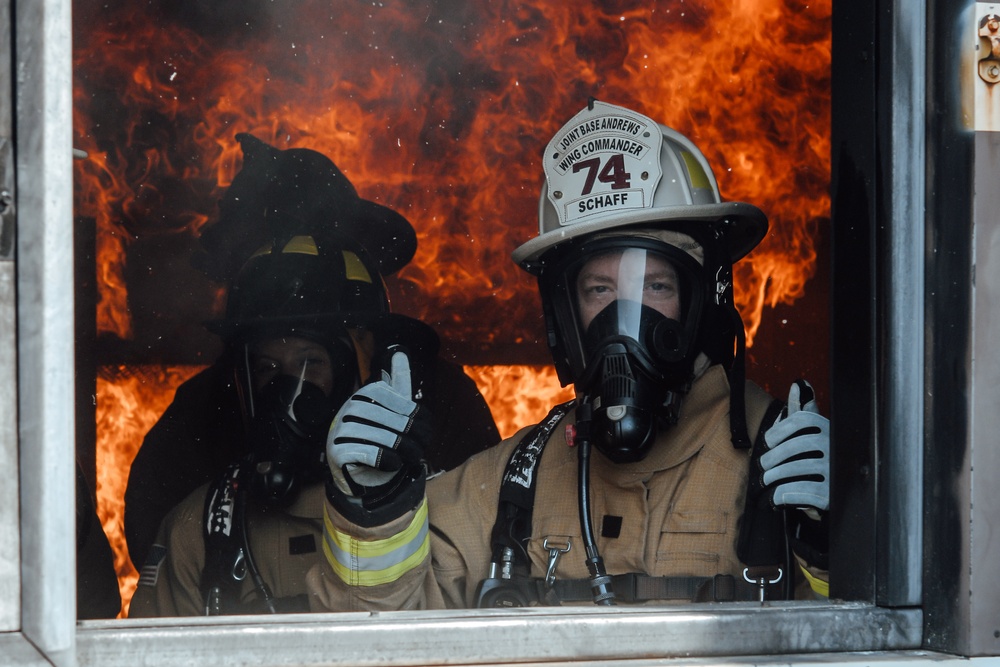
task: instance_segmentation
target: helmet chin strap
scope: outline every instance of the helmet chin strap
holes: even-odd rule
[[[730,389],[730,422],[731,440],[734,447],[738,449],[749,449],[751,445],[746,424],[745,393],[745,334],[742,320],[737,310],[733,306],[730,310],[736,335],[736,347],[733,364],[727,372]]]
[[[256,416],[254,393],[254,382],[251,369],[250,351],[249,345],[245,344],[242,347],[244,359],[243,358],[242,368],[245,375],[242,383],[237,381],[237,389],[243,388],[246,395],[245,403],[248,407],[248,414],[243,415],[245,420],[251,419]]]
[[[731,442],[736,449],[749,449],[751,445],[746,423],[745,396],[745,352],[746,342],[743,322],[732,296],[732,265],[724,254],[716,276],[715,303],[728,312],[735,341],[735,348],[731,363],[727,371],[727,376],[730,387],[730,422]],[[725,230],[720,228],[719,233],[724,234]]]

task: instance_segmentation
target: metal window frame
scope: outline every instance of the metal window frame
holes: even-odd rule
[[[0,89],[0,414],[17,416],[17,359],[15,321],[16,297],[12,239],[14,224],[13,195],[14,191],[12,82],[0,74],[0,83],[6,86]],[[11,631],[20,627],[20,539],[18,522],[19,506],[17,484],[0,485],[0,632]],[[17,470],[17,419],[0,419],[0,470]],[[13,52],[9,31],[0,31],[0,73],[12,71],[11,56]],[[0,11],[9,14],[9,0],[0,0]]]
[[[17,431],[0,424],[0,465],[20,468],[19,484],[0,486],[0,656],[17,664],[167,665],[200,662],[228,665],[599,663],[653,664],[670,657],[673,665],[723,659],[732,664],[910,664],[923,661],[950,664],[943,656],[917,651],[925,641],[921,594],[921,479],[928,472],[912,464],[914,443],[928,440],[918,425],[897,432],[876,421],[876,398],[892,419],[910,419],[923,405],[922,377],[910,369],[922,367],[923,297],[908,278],[923,266],[922,234],[902,224],[920,213],[924,201],[922,172],[924,137],[921,45],[925,39],[926,2],[844,0],[835,12],[835,59],[857,57],[853,49],[868,40],[889,52],[869,54],[904,76],[895,86],[878,90],[873,68],[859,118],[871,129],[870,143],[860,146],[862,171],[895,173],[863,210],[855,238],[869,265],[860,280],[885,285],[862,315],[863,330],[838,348],[840,355],[866,343],[862,376],[845,378],[852,389],[860,382],[861,393],[849,400],[834,396],[835,440],[839,447],[856,435],[862,439],[834,460],[840,498],[839,535],[858,529],[848,521],[861,516],[861,540],[870,550],[841,556],[847,564],[861,567],[847,575],[859,584],[843,587],[848,602],[710,605],[608,609],[594,608],[328,614],[260,618],[131,620],[75,622],[73,487],[73,342],[70,0],[0,0],[0,30],[12,16],[14,41],[3,50],[15,53],[16,67],[0,56],[0,83],[16,72],[16,167],[17,259],[0,255],[0,373],[18,372],[16,386],[0,377],[0,410],[18,410]],[[879,40],[877,11],[892,17],[887,38]],[[0,150],[9,130],[0,98]],[[890,262],[881,265],[876,254],[890,248]],[[850,193],[843,182],[834,187],[835,208],[839,192]],[[876,220],[888,221],[889,234],[881,235]],[[6,173],[0,152],[0,188]],[[866,399],[857,417],[847,413]],[[870,465],[866,478],[855,465]],[[881,360],[889,372],[876,375]]]
[[[6,85],[13,85],[15,107],[13,117],[16,229],[16,319],[17,359],[15,451],[19,458],[20,530],[20,631],[11,652],[28,656],[34,651],[59,665],[75,662],[75,553],[73,415],[74,394],[72,240],[72,119],[70,60],[71,27],[69,2],[8,2],[4,5],[8,39],[13,34],[13,64]],[[4,454],[9,456],[11,442],[3,441]]]
[[[923,435],[924,299],[925,98],[927,29],[926,2],[907,0],[841,0],[834,14],[833,120],[831,146],[834,293],[832,300],[832,400],[833,474],[832,522],[835,534],[852,534],[857,539],[831,544],[832,594],[846,599],[875,601],[885,606],[912,606],[921,604],[923,525]]]

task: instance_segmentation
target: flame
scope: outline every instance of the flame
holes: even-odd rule
[[[361,13],[353,3],[337,11],[321,2],[257,22],[256,31],[201,37],[179,18],[164,29],[164,20],[134,10],[78,12],[75,57],[75,125],[79,144],[92,158],[78,167],[77,213],[98,218],[100,277],[99,331],[129,338],[123,267],[129,243],[135,238],[164,233],[195,234],[215,212],[215,202],[240,165],[234,133],[246,130],[282,148],[307,147],[325,153],[340,165],[363,194],[404,212],[419,231],[418,257],[400,273],[401,310],[446,329],[451,337],[489,344],[538,338],[534,284],[509,261],[509,251],[534,234],[540,166],[539,152],[553,132],[592,95],[637,109],[684,132],[697,142],[715,167],[724,197],[755,202],[771,215],[772,231],[750,261],[739,266],[737,297],[751,341],[759,324],[761,307],[800,298],[815,258],[808,225],[828,213],[830,0],[800,6],[780,0],[709,2],[658,2],[618,12],[601,3],[585,9],[578,3],[492,4],[455,9],[452,3],[428,3],[421,11],[383,6]]]
[[[512,249],[536,234],[537,197],[541,175],[540,152],[552,134],[592,96],[640,111],[691,136],[712,163],[724,198],[754,202],[770,215],[771,231],[749,258],[735,266],[736,297],[751,345],[764,309],[801,298],[815,262],[814,231],[828,218],[831,0],[676,0],[653,3],[563,2],[455,3],[426,0],[421,3],[282,3],[280,10],[262,3],[192,3],[157,11],[131,2],[74,7],[74,141],[90,158],[76,161],[76,213],[97,220],[98,333],[128,341],[137,336],[129,310],[125,269],[133,242],[165,235],[195,237],[216,212],[216,202],[242,164],[234,134],[247,131],[279,148],[302,147],[324,152],[342,168],[361,194],[405,214],[418,231],[418,255],[390,283],[395,309],[433,324],[451,346],[466,350],[537,349],[544,347],[535,283],[509,260]],[[108,491],[98,509],[114,544],[121,536],[121,487],[141,437],[163,409],[186,371],[167,367],[143,378],[122,367],[99,377],[99,485]],[[560,395],[550,371],[510,366],[494,368],[471,367],[505,435],[540,418]],[[135,582],[121,542],[115,544],[126,589]],[[538,409],[523,406],[523,395],[538,396]]]
[[[543,419],[552,406],[574,398],[573,387],[561,387],[553,367],[539,367],[523,365],[493,365],[489,366],[464,366],[465,373],[474,380],[490,409],[502,438],[511,437],[520,429],[537,423]]]
[[[197,373],[202,367],[133,367],[118,366],[101,368],[98,373],[96,414],[97,426],[97,480],[96,491],[99,517],[115,554],[115,565],[123,602],[122,615],[127,615],[128,603],[136,587],[138,575],[128,556],[124,535],[124,496],[129,469],[145,434],[159,418],[172,400],[175,388]]]

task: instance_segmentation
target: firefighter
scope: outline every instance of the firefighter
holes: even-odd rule
[[[243,153],[243,165],[220,202],[218,218],[202,232],[195,263],[212,280],[230,286],[251,254],[277,238],[338,236],[353,240],[368,253],[373,286],[360,292],[370,301],[350,305],[357,311],[373,311],[376,316],[365,322],[367,355],[395,344],[405,344],[414,361],[421,384],[419,390],[441,436],[440,446],[426,450],[425,458],[434,469],[449,469],[501,439],[491,414],[476,385],[460,368],[438,356],[439,340],[433,329],[415,319],[381,313],[389,308],[382,277],[393,274],[409,262],[417,246],[416,233],[406,218],[389,208],[359,197],[350,181],[328,157],[309,149],[279,150],[248,134],[237,134]],[[210,366],[180,386],[170,406],[146,436],[131,466],[125,497],[125,530],[129,554],[137,569],[145,563],[160,524],[168,512],[195,489],[222,474],[231,462],[247,454],[244,425],[235,372],[241,362],[238,346],[227,344],[222,355]],[[229,343],[232,331],[220,329],[217,322],[208,327]],[[358,370],[365,380],[370,370],[362,359]]]
[[[222,475],[191,493],[165,519],[144,565],[129,616],[162,616],[306,611],[309,607],[304,584],[306,572],[318,562],[322,541],[322,512],[326,471],[325,441],[333,415],[369,373],[361,371],[381,362],[372,329],[382,327],[391,330],[415,326],[413,320],[390,313],[384,287],[369,254],[350,238],[329,235],[324,239],[296,234],[265,245],[248,260],[230,290],[225,319],[218,325],[235,357],[235,381],[243,418],[246,455],[232,462]],[[420,426],[429,433],[434,427],[426,409]],[[431,465],[421,451],[423,473]]]
[[[796,381],[785,405],[744,379],[743,326],[733,303],[732,265],[758,245],[769,227],[764,213],[752,204],[722,201],[710,166],[700,150],[683,135],[631,110],[593,100],[553,137],[543,157],[546,181],[540,200],[540,234],[515,250],[514,260],[538,279],[550,347],[562,382],[574,384],[576,399],[555,408],[546,419],[430,481],[419,474],[421,406],[413,400],[406,355],[397,353],[382,381],[364,386],[340,408],[326,443],[332,482],[327,487],[326,557],[308,580],[317,608],[333,610],[488,607],[546,604],[609,604],[760,599],[824,593],[829,467],[829,422],[817,412],[809,383]]]

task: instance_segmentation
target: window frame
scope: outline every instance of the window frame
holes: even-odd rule
[[[15,268],[13,250],[14,211],[12,205],[14,189],[12,82],[0,75],[0,81],[5,87],[0,90],[0,415],[17,415],[17,357],[15,324]],[[0,632],[10,631],[20,627],[20,539],[18,523],[18,484],[7,484],[0,487]],[[17,419],[2,419],[0,423],[0,470],[13,470],[17,468]],[[10,30],[0,31],[0,72],[11,72],[13,48],[10,39]],[[0,0],[0,12],[9,16],[9,0]]]
[[[4,50],[16,61],[0,73],[0,81],[16,91],[17,258],[0,256],[0,322],[11,322],[16,304],[17,334],[0,324],[0,372],[10,374],[16,360],[17,383],[0,381],[0,410],[18,410],[17,431],[0,425],[0,465],[19,466],[19,482],[0,487],[0,550],[19,544],[18,556],[0,561],[0,653],[20,664],[187,664],[210,657],[213,664],[495,664],[519,662],[640,661],[658,658],[784,656],[779,662],[869,663],[873,651],[891,652],[886,659],[941,660],[918,650],[924,642],[924,616],[911,581],[890,584],[879,607],[875,602],[876,558],[868,552],[860,589],[845,589],[855,601],[709,604],[683,607],[595,608],[323,614],[290,616],[100,621],[76,622],[73,496],[74,382],[72,161],[71,0],[0,0],[0,28],[17,39]],[[900,499],[900,524],[861,506],[867,525],[888,524],[888,557],[877,562],[888,571],[898,563],[909,576],[921,568],[920,544],[911,544],[908,531],[920,529],[921,495],[913,496],[913,479],[920,489],[923,468],[904,465],[901,478],[878,477],[891,500]],[[916,115],[893,119],[891,170],[923,162],[921,90],[909,89]],[[892,66],[918,72],[923,23],[913,18],[926,4],[899,0],[874,5],[912,8],[895,12],[894,35],[917,31],[915,41],[893,41]],[[900,372],[869,384],[868,398],[883,390],[896,411],[922,404],[922,384]],[[923,262],[919,233],[885,241],[898,251],[886,270],[895,277]],[[922,293],[908,294],[891,320],[896,336],[923,333]],[[922,207],[923,182],[916,178],[891,188],[890,221]],[[922,430],[891,434],[887,460],[912,460],[913,441],[924,442]],[[874,400],[861,422],[844,420],[843,436],[854,431],[875,442]],[[843,16],[869,11],[862,2],[845,2]],[[894,368],[914,361],[907,356],[885,361]],[[853,509],[846,486],[834,490]],[[874,501],[874,490],[866,490],[860,498]],[[15,72],[18,81],[3,81],[4,74]],[[0,149],[8,128],[0,125]],[[862,452],[875,464],[875,450]]]

